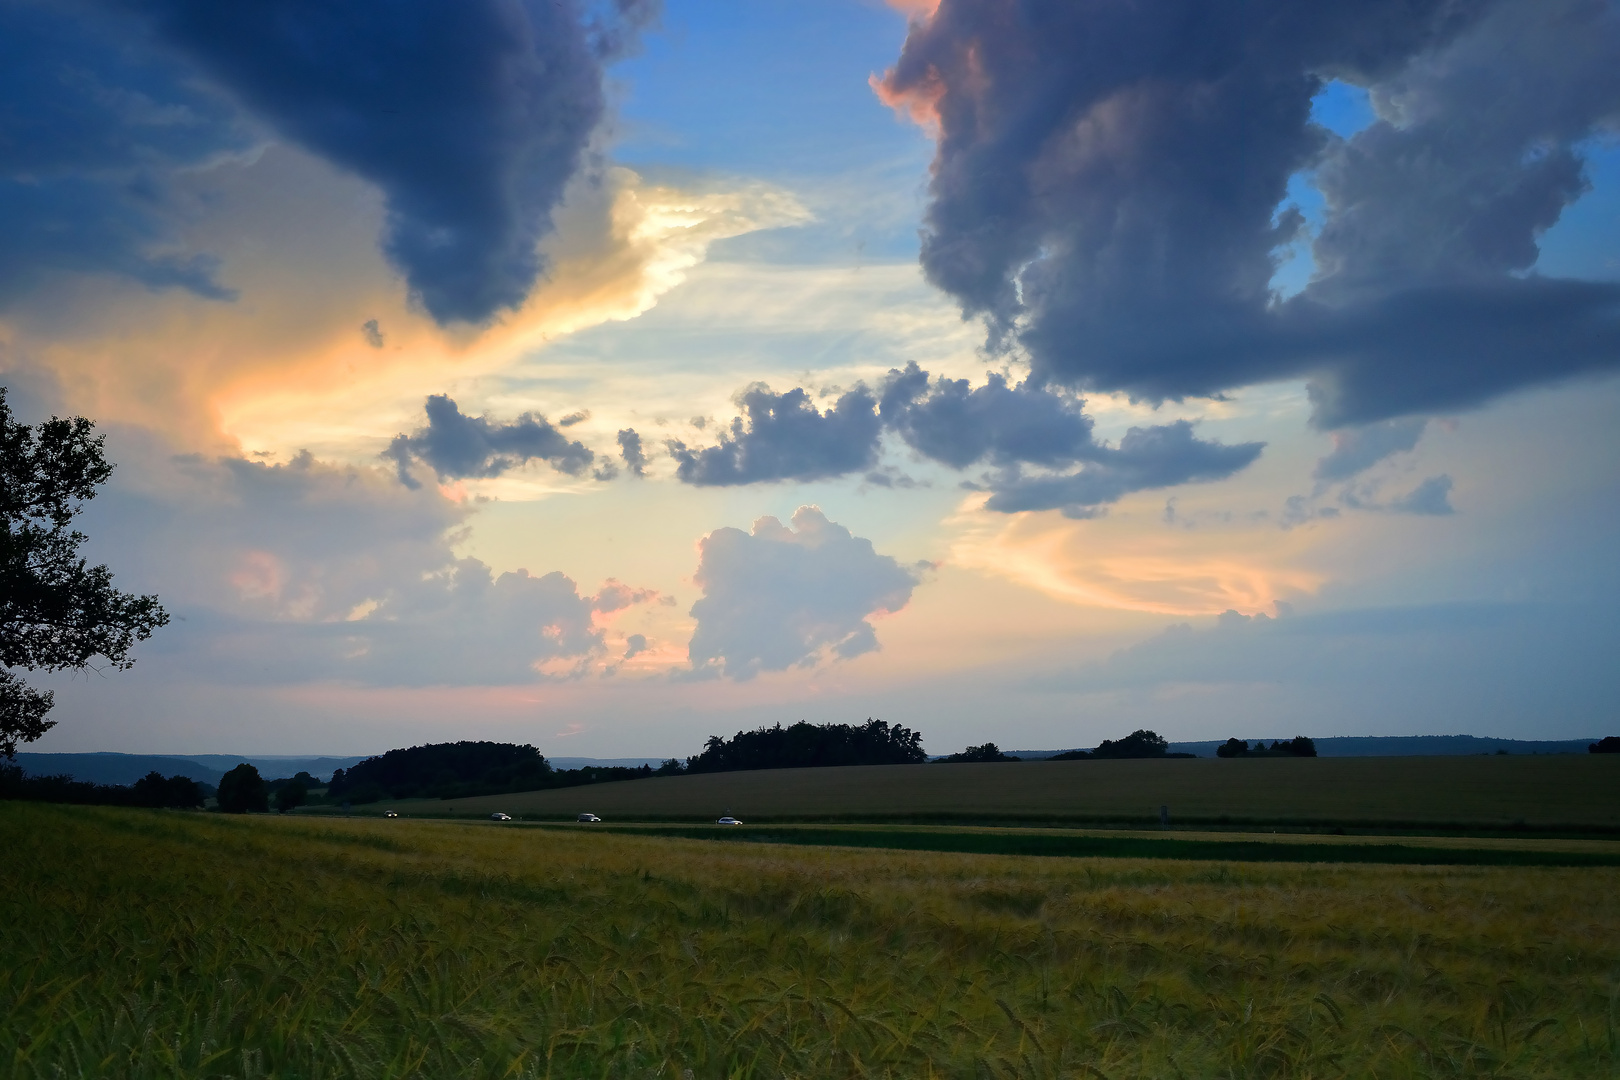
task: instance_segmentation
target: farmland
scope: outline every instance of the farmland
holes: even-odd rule
[[[0,804],[0,835],[9,863],[0,884],[0,1056],[6,1076],[206,1077],[812,1077],[1607,1076],[1620,1068],[1620,869],[1383,866],[1044,858],[748,844],[490,824],[224,816],[203,813]]]
[[[1251,760],[1196,759],[905,765],[739,772],[657,778],[587,787],[456,800],[416,802],[399,808],[408,813],[487,815],[496,810],[539,818],[563,818],[588,810],[615,820],[702,820],[728,813],[754,821],[825,820],[1053,821],[1155,822],[1162,804],[1180,824],[1309,824],[1434,827],[1620,830],[1620,755],[1269,759]]]

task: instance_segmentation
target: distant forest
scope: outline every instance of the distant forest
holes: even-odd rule
[[[586,785],[600,782],[641,778],[656,775],[648,765],[637,768],[588,766],[572,770],[556,770],[534,746],[482,741],[463,741],[396,749],[360,762],[347,770],[336,769],[327,788],[327,802],[369,803],[384,799],[429,798],[444,799]]]
[[[785,728],[781,724],[748,732],[740,731],[731,739],[711,735],[700,754],[687,758],[685,771],[694,773],[808,767],[922,763],[928,759],[920,744],[921,734],[908,728],[869,718],[865,724],[858,726],[834,723],[815,725],[802,721]]]

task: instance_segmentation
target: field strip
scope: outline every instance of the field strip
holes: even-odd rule
[[[674,826],[648,824],[640,825],[593,825],[589,829],[632,835],[674,837],[700,840],[1055,857],[1171,859],[1217,861],[1569,867],[1620,867],[1620,845],[1578,850],[1520,842],[1516,844],[1405,843],[1370,837],[1254,837],[1238,839],[1071,830],[1027,830],[810,826]],[[542,824],[533,827],[549,830],[583,831],[578,826]]]

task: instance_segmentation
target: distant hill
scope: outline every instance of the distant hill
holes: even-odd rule
[[[1585,754],[1590,743],[1597,741],[1596,737],[1572,740],[1517,740],[1456,735],[1444,736],[1423,736],[1347,737],[1312,737],[1319,757],[1350,757],[1455,756],[1494,754],[1500,749],[1512,754]],[[1225,740],[1170,742],[1169,752],[1193,753],[1201,757],[1212,757]],[[1011,750],[1007,753],[1031,760],[1050,758],[1064,750]],[[1267,736],[1268,742],[1278,738],[1287,739],[1293,736]],[[1245,733],[1239,733],[1234,737],[1249,738]]]
[[[16,754],[16,763],[29,775],[41,776],[67,774],[80,781],[102,784],[129,785],[154,770],[166,776],[181,775],[216,787],[224,773],[242,762],[252,764],[266,780],[290,777],[303,770],[325,781],[336,768],[350,768],[364,757],[326,757],[254,755],[143,755],[117,753],[20,753]]]
[[[306,771],[320,780],[328,780],[335,769],[349,769],[370,755],[345,757],[264,755],[217,755],[184,755],[187,759],[207,767],[219,769],[222,773],[243,762],[251,763],[266,780],[291,777],[300,771]]]
[[[34,776],[68,775],[79,781],[99,784],[130,785],[154,770],[166,776],[179,775],[216,787],[224,771],[208,767],[192,759],[172,756],[122,754],[118,753],[34,753],[18,752],[15,762],[26,774]]]

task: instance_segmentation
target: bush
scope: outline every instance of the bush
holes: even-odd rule
[[[992,762],[1019,761],[1018,757],[1005,754],[993,741],[979,746],[970,746],[965,751],[936,759],[936,763]]]

